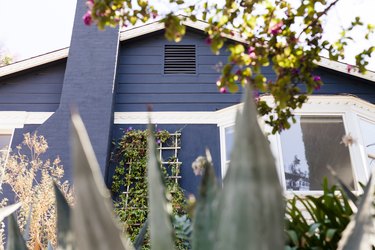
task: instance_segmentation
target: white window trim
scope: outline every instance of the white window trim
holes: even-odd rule
[[[53,115],[53,112],[37,112],[17,111],[0,111],[0,129],[7,129],[22,128],[27,124],[43,124],[49,117]]]
[[[301,109],[294,110],[294,114],[299,115],[335,116],[342,116],[345,130],[353,136],[357,141],[356,143],[349,147],[349,152],[353,169],[353,179],[354,177],[356,188],[358,182],[366,183],[370,174],[367,161],[367,154],[363,145],[360,127],[359,123],[359,119],[363,119],[375,123],[375,105],[353,96],[342,96],[310,96],[308,100]],[[280,180],[285,190],[285,181],[284,168],[282,160],[282,154],[280,134],[270,135],[269,138],[272,152],[274,153],[278,173],[279,173]],[[220,128],[221,158],[222,176],[225,176],[226,168],[225,130],[226,127],[234,126],[235,119],[227,119],[227,120]],[[273,105],[273,99],[269,96],[262,96],[262,100],[266,101],[269,105]],[[287,193],[306,194],[306,191],[287,191]],[[321,193],[321,191],[308,191],[309,194],[317,193]],[[238,108],[231,107],[232,111],[241,107],[241,105],[234,105]],[[270,133],[270,128],[265,125],[265,131]]]

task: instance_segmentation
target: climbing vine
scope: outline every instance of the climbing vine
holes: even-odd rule
[[[124,224],[124,229],[130,237],[132,241],[134,241],[147,217],[148,212],[147,187],[147,138],[150,132],[149,130],[135,130],[130,127],[125,131],[123,135],[116,144],[112,157],[112,161],[115,166],[115,171],[112,181],[111,189],[114,199],[115,212],[118,217]],[[161,164],[162,171],[164,175],[167,189],[171,195],[170,200],[172,204],[174,215],[180,215],[185,214],[184,209],[185,199],[184,194],[177,181],[181,178],[180,173],[180,168],[181,162],[178,161],[178,150],[180,147],[180,133],[178,132],[172,134],[165,130],[159,130],[154,132],[158,147],[159,152],[162,159]],[[183,241],[177,240],[176,244],[181,246],[179,249],[183,248]],[[148,245],[146,241],[146,249]]]

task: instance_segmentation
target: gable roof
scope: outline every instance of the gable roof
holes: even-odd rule
[[[0,77],[1,77],[15,73],[28,69],[46,64],[52,62],[60,60],[68,57],[69,51],[69,47],[60,49],[40,55],[16,62],[6,66],[0,67]],[[120,42],[128,40],[148,34],[155,32],[160,31],[164,29],[164,24],[157,21],[148,23],[133,27],[125,29],[120,32]],[[355,71],[348,73],[347,70],[348,64],[330,60],[324,57],[321,57],[321,60],[316,64],[322,67],[343,73],[347,74],[367,80],[375,82],[375,71],[368,71],[365,75]],[[202,31],[204,31],[207,26],[207,23],[198,20],[195,22],[188,20],[183,22],[184,25],[190,28]],[[226,37],[237,42],[246,43],[237,33],[233,36],[228,36]]]

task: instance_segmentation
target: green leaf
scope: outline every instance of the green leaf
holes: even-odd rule
[[[286,230],[287,234],[295,246],[299,246],[299,240],[297,234],[294,230],[287,230],[287,232]]]
[[[134,245],[135,250],[140,250],[142,248],[147,231],[148,227],[148,220],[147,218],[143,225],[140,231],[135,240]]]
[[[147,168],[148,166],[148,180],[149,202],[149,206],[150,210],[149,214],[150,222],[151,246],[153,250],[165,250],[174,249],[173,232],[171,221],[171,215],[172,209],[171,204],[167,203],[165,190],[156,149],[154,134],[152,131],[154,131],[153,127],[149,124],[149,130],[150,132],[148,138],[148,155],[149,153]]]
[[[214,248],[220,250],[237,249],[280,249],[284,248],[284,200],[280,183],[273,156],[270,150],[269,143],[265,137],[258,124],[257,117],[257,112],[253,101],[251,89],[247,85],[245,92],[246,94],[244,106],[242,113],[238,114],[236,120],[234,145],[237,145],[231,155],[231,163],[224,181],[223,186],[218,217],[217,240]]]
[[[353,203],[353,204],[357,204],[358,199],[356,195],[354,194],[353,193],[349,187],[339,178],[337,174],[332,167],[328,165],[327,167],[331,174],[339,184],[344,192],[347,196]]]
[[[372,174],[364,190],[364,194],[363,194],[359,203],[357,212],[348,225],[342,234],[342,237],[338,244],[338,250],[350,250],[354,249],[359,250],[365,250],[370,249],[371,245],[370,244],[372,238],[374,234],[374,226],[372,221],[372,217],[371,213],[372,209],[373,196],[375,187],[375,182]]]
[[[199,198],[196,205],[193,223],[192,242],[192,249],[200,249],[209,250],[214,249],[215,239],[215,235],[213,232],[217,225],[217,216],[219,208],[218,205],[218,198],[217,198],[219,190],[216,177],[212,163],[211,157],[209,152],[207,149],[206,156],[206,160],[203,165],[204,172],[202,177],[199,194],[200,194]]]
[[[73,113],[71,118],[72,124],[72,128],[71,135],[74,182],[76,199],[75,206],[73,210],[73,230],[76,241],[76,248],[83,250],[90,250],[94,249],[109,250],[117,249],[120,250],[134,249],[128,245],[126,240],[121,237],[121,233],[114,221],[110,198],[108,191],[105,186],[94,151],[83,123],[80,117],[77,113]]]
[[[58,249],[74,249],[74,236],[71,225],[71,209],[66,200],[64,196],[61,192],[55,182],[54,184],[54,190],[56,199],[57,217],[57,233]]]
[[[328,229],[325,236],[325,240],[328,242],[330,242],[333,238],[335,234],[337,231],[337,229]]]
[[[28,249],[26,245],[26,243],[20,231],[15,218],[12,216],[10,216],[8,220],[8,229],[7,250],[26,250]]]
[[[9,216],[11,214],[17,210],[17,209],[21,207],[21,203],[15,203],[17,204],[13,204],[2,208],[0,208],[0,221],[3,221],[5,217]]]
[[[316,230],[321,226],[321,223],[313,223],[310,227],[308,232],[305,234],[309,237],[310,237],[314,235]]]

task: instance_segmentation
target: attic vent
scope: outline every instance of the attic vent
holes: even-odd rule
[[[164,50],[164,74],[196,74],[196,49],[195,45],[165,45]]]

